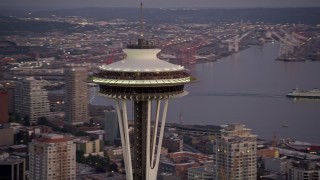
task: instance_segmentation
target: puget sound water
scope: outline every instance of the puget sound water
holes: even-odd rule
[[[218,60],[219,61],[198,64],[188,67],[192,72],[200,81],[186,86],[189,95],[182,98],[170,100],[167,122],[175,123],[179,123],[180,113],[182,114],[182,120],[183,124],[204,124],[222,125],[230,123],[243,123],[261,138],[272,139],[274,133],[279,138],[292,138],[301,141],[305,141],[320,144],[320,100],[298,100],[287,98],[284,96],[294,88],[310,90],[314,88],[320,88],[320,62],[314,62],[310,61],[302,62],[289,62],[275,61],[278,54],[278,44],[269,43],[262,46],[254,46],[235,54]],[[115,105],[114,101],[99,96],[95,96],[91,102],[92,104],[107,105]]]

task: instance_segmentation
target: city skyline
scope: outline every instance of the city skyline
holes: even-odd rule
[[[137,11],[141,1],[129,1],[75,0],[44,2],[37,0],[23,1],[13,0],[11,4],[19,4],[20,8],[12,9],[2,6],[0,16],[1,31],[0,52],[0,179],[93,179],[155,180],[160,179],[211,180],[300,179],[320,179],[319,109],[320,105],[319,73],[320,63],[320,6],[316,8],[242,8],[239,4],[262,7],[266,4],[281,5],[290,2],[286,0],[280,2],[261,0],[257,1],[247,0],[216,0],[182,1],[142,2],[150,9]],[[209,7],[217,2],[230,7],[217,9]],[[105,4],[105,8],[86,8],[70,9],[74,7],[86,7],[90,3],[91,7]],[[193,8],[160,8],[161,3],[165,6],[189,6]],[[126,4],[132,8],[109,8]],[[207,5],[208,9],[194,7],[197,1],[200,7]],[[292,0],[291,7],[301,4]],[[51,10],[58,7],[66,10]],[[307,1],[309,5],[316,1]]]
[[[216,0],[212,1],[206,0],[195,1],[191,0],[179,1],[180,0],[172,1],[167,0],[161,1],[152,0],[150,1],[143,1],[145,8],[244,8],[267,7],[320,7],[320,1],[316,0],[308,0],[304,1],[294,0],[284,0],[278,1],[270,0],[272,1],[264,0],[257,1],[253,0]],[[30,0],[31,1],[13,0],[6,0],[2,2],[2,7],[19,7],[39,9],[63,9],[72,8],[95,7],[138,7],[140,0],[129,1],[129,0],[118,1],[114,0],[107,1],[103,0],[94,0],[90,1],[84,0],[72,0],[64,1],[60,0],[52,1]]]

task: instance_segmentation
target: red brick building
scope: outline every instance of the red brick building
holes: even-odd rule
[[[8,123],[9,116],[8,115],[8,93],[5,91],[0,90],[0,124]]]
[[[181,177],[181,179],[186,179],[187,177],[188,168],[203,166],[204,163],[210,160],[210,158],[209,157],[205,155],[200,153],[184,152],[177,152],[173,153],[169,153],[166,158],[161,160],[159,168],[161,172],[163,172],[172,173],[173,175]]]

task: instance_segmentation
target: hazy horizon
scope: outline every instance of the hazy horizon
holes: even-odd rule
[[[277,8],[314,7],[320,7],[320,0],[307,0],[303,1],[299,0],[278,0],[280,1],[272,0],[200,0],[196,1],[192,0],[183,0],[185,1],[177,0],[173,1],[167,0],[160,1],[152,0],[147,1],[142,1],[145,8]],[[30,0],[26,1],[20,0],[2,0],[1,4],[2,8],[32,9],[40,10],[45,9],[69,9],[76,8],[99,7],[111,7],[109,8],[125,7],[132,8],[139,7],[141,0],[124,0],[120,1],[116,0],[59,0],[52,1],[40,0]]]

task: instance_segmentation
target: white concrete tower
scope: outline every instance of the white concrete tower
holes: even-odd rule
[[[142,32],[137,44],[130,44],[124,51],[127,55],[126,59],[107,65],[100,66],[100,72],[91,77],[93,83],[99,84],[100,90],[100,94],[108,98],[115,99],[123,151],[124,157],[127,180],[156,180],[159,163],[160,155],[169,99],[173,98],[182,97],[188,93],[184,90],[184,85],[195,81],[184,67],[172,64],[157,58],[157,54],[161,51],[153,43],[146,41],[143,37],[143,28],[141,19],[141,26]],[[133,138],[129,138],[128,117],[128,110],[127,106],[128,102],[132,102],[134,126]]]
[[[127,59],[108,65],[104,65],[100,68],[101,72],[97,73],[92,77],[92,81],[100,85],[100,94],[109,98],[115,99],[123,151],[124,153],[125,166],[128,180],[137,179],[141,180],[145,179],[150,180],[156,180],[160,154],[168,105],[168,100],[172,98],[181,97],[188,93],[184,90],[184,85],[195,80],[189,75],[184,67],[171,64],[167,62],[157,59],[156,54],[161,51],[140,38],[138,45],[130,45],[124,50],[127,55]],[[133,102],[134,136],[131,147],[130,143],[128,124],[128,117],[127,104],[128,100]],[[133,148],[132,155],[130,149]],[[161,120],[161,126],[159,126]]]

